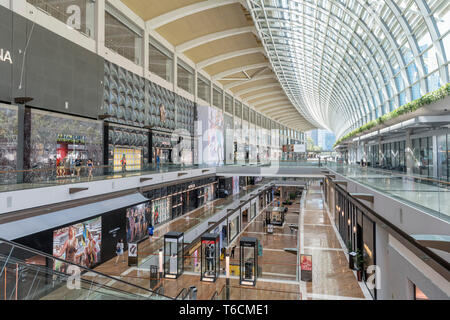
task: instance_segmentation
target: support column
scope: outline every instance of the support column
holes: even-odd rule
[[[95,3],[95,30],[96,50],[98,55],[103,56],[104,56],[105,42],[105,0],[97,0]]]
[[[16,170],[21,172],[16,173],[17,183],[19,184],[24,182],[24,175],[22,171],[24,168],[25,143],[25,106],[19,103],[18,108],[18,128],[17,145]]]
[[[406,167],[407,174],[409,175],[413,174],[414,163],[413,158],[413,154],[411,136],[411,131],[410,129],[406,131],[405,147]]]

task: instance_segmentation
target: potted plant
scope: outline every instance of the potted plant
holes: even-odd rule
[[[362,281],[363,269],[364,261],[362,252],[359,249],[356,251],[355,262],[357,273],[357,278],[360,283]]]

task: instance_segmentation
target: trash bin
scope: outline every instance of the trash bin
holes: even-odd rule
[[[197,288],[194,286],[190,286],[189,289],[189,300],[197,300]]]
[[[150,289],[152,289],[156,287],[158,283],[158,266],[154,265],[150,265]]]
[[[352,271],[353,270],[355,269],[355,264],[356,252],[349,252],[349,267]]]

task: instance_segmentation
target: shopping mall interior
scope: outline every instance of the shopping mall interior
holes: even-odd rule
[[[143,300],[158,303],[173,300],[225,301],[324,300],[450,300],[450,1],[444,0],[0,0],[0,300]],[[311,151],[306,133],[319,128],[337,137],[332,151]]]

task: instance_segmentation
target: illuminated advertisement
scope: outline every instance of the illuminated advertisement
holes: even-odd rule
[[[211,107],[206,107],[198,106],[198,117],[201,122],[201,130],[202,128],[201,141],[202,151],[199,155],[199,162],[214,165],[222,164],[224,161],[224,143],[223,126],[224,120],[222,111],[216,109]]]
[[[127,243],[133,243],[138,242],[146,237],[147,233],[148,223],[150,215],[150,208],[148,203],[143,203],[126,209],[126,223]]]
[[[238,194],[239,194],[239,176],[234,176],[233,179],[233,195]]]
[[[53,233],[53,256],[69,262],[89,268],[91,268],[100,262],[101,256],[100,257],[102,234],[102,222],[101,217],[100,217],[89,220],[56,230]],[[67,264],[59,261],[55,260],[54,270],[67,273]]]

